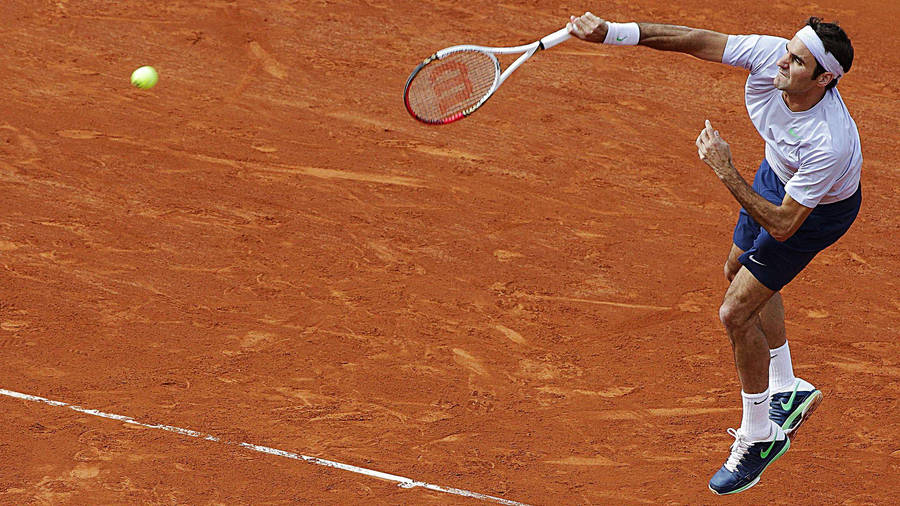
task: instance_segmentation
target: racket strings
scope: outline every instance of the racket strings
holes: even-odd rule
[[[481,102],[491,90],[499,73],[498,65],[495,58],[488,54],[474,50],[465,50],[449,54],[422,67],[410,84],[408,92],[408,104],[412,112],[422,120],[430,122],[441,122],[453,118]]]

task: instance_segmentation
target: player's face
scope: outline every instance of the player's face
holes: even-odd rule
[[[817,86],[816,82],[812,77],[816,67],[816,61],[804,44],[795,36],[791,41],[787,42],[785,55],[780,58],[777,63],[779,70],[774,79],[774,87],[789,93],[803,93]]]

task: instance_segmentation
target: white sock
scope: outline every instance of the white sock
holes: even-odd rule
[[[742,391],[743,409],[742,420],[740,430],[750,439],[754,441],[769,439],[771,432],[771,423],[768,416],[769,406],[769,391],[768,389],[761,393],[749,394]]]
[[[789,346],[786,340],[785,344],[778,348],[770,349],[769,378],[769,390],[774,393],[792,389],[796,379],[793,372]]]

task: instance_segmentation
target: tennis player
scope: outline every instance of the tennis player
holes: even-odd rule
[[[750,187],[734,167],[729,146],[708,120],[695,143],[701,160],[711,167],[742,207],[733,233],[733,243],[723,271],[730,284],[718,313],[733,346],[734,358],[742,388],[743,412],[740,428],[727,430],[735,439],[726,462],[712,477],[708,487],[716,494],[738,493],[756,484],[764,470],[790,447],[790,439],[822,400],[822,393],[810,383],[794,376],[785,330],[781,290],[821,251],[838,240],[849,228],[859,212],[861,200],[860,175],[862,160],[858,130],[835,86],[852,65],[853,47],[841,27],[813,17],[790,39],[761,35],[727,35],[703,29],[648,23],[611,23],[589,13],[571,18],[568,26],[574,36],[590,42],[620,45],[640,45],[663,51],[675,51],[749,70],[744,97],[751,120],[765,143],[765,155]]]

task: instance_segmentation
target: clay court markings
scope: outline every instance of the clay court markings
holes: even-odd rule
[[[174,426],[141,422],[127,416],[103,412],[41,397],[8,390],[0,388],[0,395],[25,401],[41,403],[56,407],[61,407],[85,414],[118,421],[131,425],[164,431],[226,445],[235,446],[262,453],[291,459],[393,482],[403,489],[420,488],[490,502],[507,505],[523,506],[524,503],[461,489],[432,484],[400,476],[338,462],[245,442],[228,441],[213,435]]]
[[[531,300],[552,301],[590,304],[595,305],[601,305],[632,309],[638,309],[656,311],[667,311],[672,309],[672,307],[624,303],[613,301],[608,301],[569,297],[537,295],[515,294],[514,297],[526,298]]]
[[[404,186],[416,188],[432,188],[428,181],[417,177],[384,175],[373,172],[366,172],[240,160],[183,151],[162,145],[152,144],[137,138],[91,130],[66,129],[55,132],[60,137],[76,140],[86,140],[103,139],[209,163],[227,166],[238,169],[249,169],[258,173],[269,173],[313,177],[323,179],[340,179],[360,182]],[[411,149],[422,154],[447,159],[452,159],[479,164],[479,171],[528,180],[536,179],[535,175],[521,171],[494,168],[477,155],[457,149],[435,146],[412,140],[384,141],[384,147],[399,149]],[[604,216],[621,216],[625,211],[600,209],[575,203],[551,196],[540,196],[542,200]],[[350,113],[335,112],[328,115],[347,121],[386,127],[386,123]],[[268,147],[261,149],[257,146],[250,146],[255,150],[263,152],[277,148]]]
[[[136,146],[152,150],[214,164],[222,165],[239,169],[248,169],[252,171],[314,177],[324,179],[341,179],[362,182],[405,186],[418,188],[427,186],[423,180],[416,178],[400,176],[389,176],[373,173],[302,166],[246,161],[187,152],[163,146],[151,144],[137,139],[119,135],[113,135],[91,130],[75,130],[69,129],[56,132],[60,137],[78,140],[106,139],[112,141]]]

